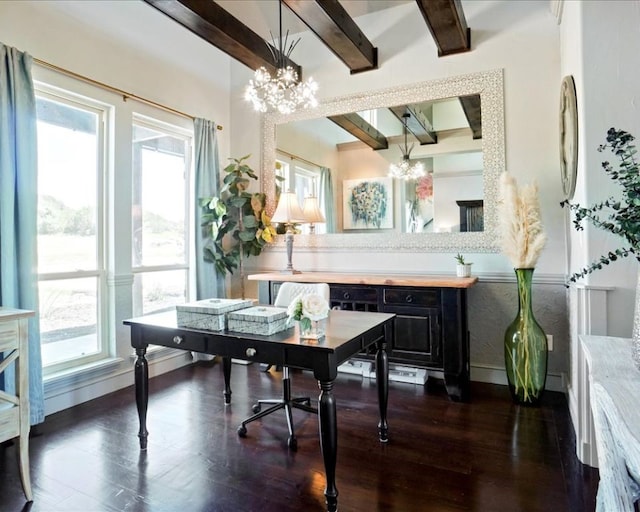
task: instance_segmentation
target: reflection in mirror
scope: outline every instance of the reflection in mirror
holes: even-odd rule
[[[297,191],[301,204],[308,195],[317,196],[327,222],[316,226],[316,233],[328,233],[327,237],[309,237],[306,243],[320,247],[342,247],[423,248],[438,250],[471,248],[488,251],[496,251],[496,212],[497,178],[504,168],[504,145],[502,72],[498,70],[412,85],[324,102],[315,111],[303,111],[290,116],[271,114],[265,116],[263,128],[263,188],[268,192],[273,186],[276,163],[285,179],[285,187]],[[423,163],[426,175],[418,179],[407,180],[389,177],[389,165],[400,163],[408,153],[411,163]],[[407,119],[408,148],[404,146],[403,119]]]

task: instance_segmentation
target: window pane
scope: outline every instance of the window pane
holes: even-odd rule
[[[37,99],[38,161],[38,273],[64,272],[82,270],[92,270],[97,268],[96,208],[97,178],[99,161],[98,130],[98,116],[94,113],[40,97]]]
[[[133,130],[133,261],[133,267],[181,264],[186,262],[185,241],[186,185],[188,158],[188,145],[186,139],[140,125],[134,125]]]
[[[155,311],[172,308],[177,304],[182,304],[186,302],[186,294],[187,270],[175,270],[171,271],[147,272],[135,274],[134,281],[134,315],[137,316],[151,313]]]
[[[98,353],[99,349],[97,334],[97,278],[82,278],[39,282],[40,323],[43,366],[49,365],[76,358]]]

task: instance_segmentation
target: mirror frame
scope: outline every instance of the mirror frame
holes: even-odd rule
[[[493,70],[428,81],[340,97],[321,102],[314,110],[301,110],[287,116],[276,112],[264,114],[262,121],[262,169],[261,190],[267,194],[267,211],[274,212],[275,188],[276,131],[278,124],[365,110],[480,93],[481,102],[484,202],[484,232],[424,233],[338,233],[296,236],[296,249],[305,248],[348,250],[358,250],[430,252],[455,252],[461,250],[477,252],[499,252],[498,219],[499,177],[505,170],[505,151],[503,69]],[[284,246],[284,237],[279,237],[275,247]]]

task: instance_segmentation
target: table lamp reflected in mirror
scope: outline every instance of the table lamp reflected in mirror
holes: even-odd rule
[[[277,207],[271,220],[274,223],[281,223],[285,224],[286,228],[285,238],[288,262],[286,269],[280,271],[281,273],[294,274],[300,273],[300,271],[294,269],[292,265],[292,256],[294,231],[293,224],[307,222],[303,212],[298,203],[295,193],[288,191],[281,194],[279,200]]]
[[[303,212],[306,222],[309,223],[309,234],[315,234],[315,223],[322,223],[326,222],[325,218],[319,206],[317,197],[313,196],[308,196],[310,197],[305,198],[303,206]]]

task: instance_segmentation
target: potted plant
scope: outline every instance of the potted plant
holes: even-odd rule
[[[465,261],[465,257],[461,253],[457,253],[455,259],[457,263],[456,267],[456,271],[457,277],[471,277],[471,267],[473,263]]]
[[[200,204],[203,209],[203,226],[210,227],[210,236],[204,247],[205,260],[213,262],[217,273],[223,276],[238,269],[241,281],[241,297],[245,299],[244,276],[244,259],[250,256],[258,256],[266,244],[272,242],[276,234],[265,211],[266,195],[262,193],[253,193],[247,192],[251,180],[258,180],[257,175],[245,162],[251,155],[247,155],[238,159],[230,158],[233,162],[224,169],[226,175],[223,181],[224,185],[218,197],[200,198]]]
[[[571,275],[569,281],[574,282],[617,260],[631,255],[640,261],[640,165],[636,159],[635,137],[627,132],[612,127],[607,132],[606,143],[597,147],[600,152],[608,150],[618,159],[618,166],[614,167],[608,160],[601,163],[602,167],[607,175],[614,181],[618,182],[622,188],[621,198],[612,197],[586,208],[566,200],[560,203],[562,207],[567,206],[574,214],[574,228],[579,231],[583,229],[582,221],[586,219],[595,226],[611,233],[618,235],[626,242],[623,246],[607,252],[579,271]],[[633,356],[636,366],[640,369],[640,299],[636,293],[634,325],[632,337],[633,341]]]

